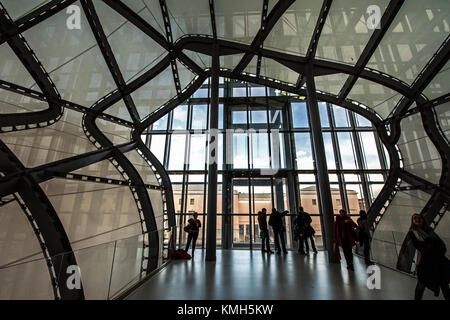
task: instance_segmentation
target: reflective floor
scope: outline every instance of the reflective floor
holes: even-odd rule
[[[175,299],[179,300],[238,299],[246,300],[259,299],[263,300],[322,299],[413,299],[416,280],[409,276],[381,266],[381,289],[368,290],[367,285],[367,275],[364,261],[355,255],[355,272],[347,271],[345,261],[340,264],[328,264],[325,252],[321,251],[316,255],[302,256],[293,251],[289,251],[287,255],[262,255],[259,251],[239,250],[217,250],[217,262],[204,262],[204,251],[197,249],[195,257],[192,261],[174,261],[128,296],[128,299]],[[441,297],[435,298],[431,292],[427,290],[424,296],[424,300],[435,299],[444,299]]]

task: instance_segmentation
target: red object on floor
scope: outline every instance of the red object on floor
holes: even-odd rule
[[[176,250],[173,254],[173,259],[176,260],[188,260],[192,258],[190,254],[183,250]]]

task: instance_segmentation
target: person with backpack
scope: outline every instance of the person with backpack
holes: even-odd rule
[[[201,223],[199,219],[198,218],[198,213],[194,211],[193,216],[193,217],[188,220],[188,223],[185,229],[188,233],[188,236],[187,243],[185,251],[187,252],[189,249],[191,241],[192,241],[192,257],[194,257],[194,253],[196,244],[196,241],[198,237],[200,226],[201,228]]]
[[[415,290],[415,300],[422,300],[423,294],[426,288],[428,288],[433,291],[436,297],[441,289],[446,300],[450,300],[450,291],[449,287],[450,277],[450,262],[446,257],[446,245],[428,225],[420,214],[414,213],[411,218],[411,225],[407,237],[411,240],[413,245],[418,251],[417,275],[418,281]]]
[[[258,221],[260,232],[261,239],[262,243],[262,250],[261,248],[262,253],[266,252],[270,254],[274,253],[273,252],[270,248],[269,232],[268,230],[266,208],[263,208],[262,210],[258,212]],[[267,250],[264,249],[267,247]]]
[[[272,228],[274,233],[275,243],[276,250],[277,254],[281,254],[281,250],[282,248],[284,254],[287,254],[285,239],[285,228],[283,224],[283,218],[288,212],[287,210],[280,213],[274,208],[273,207],[269,220],[269,224]],[[280,245],[280,241],[281,243],[281,248]]]

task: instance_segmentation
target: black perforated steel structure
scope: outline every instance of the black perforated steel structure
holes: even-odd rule
[[[5,79],[0,75],[0,96],[6,92],[32,99],[47,106],[38,111],[0,112],[0,189],[2,208],[14,201],[19,204],[32,226],[46,259],[55,298],[68,299],[84,299],[83,290],[66,290],[67,273],[58,271],[63,266],[77,264],[77,259],[66,229],[52,203],[40,185],[53,179],[88,181],[128,187],[135,202],[135,210],[139,218],[143,242],[141,276],[158,268],[158,257],[169,239],[161,239],[161,230],[172,231],[168,237],[173,237],[176,225],[171,182],[165,169],[139,137],[149,126],[189,98],[209,77],[224,77],[272,87],[296,95],[306,96],[311,109],[317,106],[318,100],[336,104],[362,115],[372,122],[389,154],[390,169],[386,184],[368,211],[374,236],[387,228],[382,223],[392,204],[401,194],[417,191],[428,195],[420,212],[435,228],[443,218],[450,201],[450,148],[448,142],[448,124],[440,121],[436,111],[439,106],[448,114],[450,94],[445,87],[438,96],[429,97],[423,92],[439,77],[444,77],[442,83],[449,82],[448,65],[450,54],[450,37],[447,30],[442,42],[424,64],[410,83],[400,80],[394,71],[385,72],[369,67],[369,61],[374,58],[382,42],[395,26],[394,21],[398,18],[409,1],[399,0],[386,1],[379,28],[372,32],[354,63],[334,61],[317,56],[318,46],[324,33],[334,5],[341,5],[342,1],[324,0],[321,4],[305,54],[295,54],[282,47],[275,49],[265,44],[279,22],[289,20],[289,14],[301,11],[301,0],[251,1],[258,4],[260,27],[249,42],[225,36],[218,29],[221,13],[218,8],[228,6],[228,12],[233,12],[234,1],[216,0],[193,1],[192,6],[202,4],[210,14],[201,17],[211,28],[210,34],[188,34],[175,38],[174,33],[175,7],[178,2],[162,0],[152,2],[150,12],[161,16],[164,23],[159,30],[141,14],[145,8],[138,10],[132,1],[104,0],[104,4],[148,38],[164,52],[156,63],[131,77],[124,74],[111,43],[112,31],[107,31],[97,6],[100,0],[62,0],[40,1],[38,6],[16,18],[12,18],[9,11],[13,1],[0,0],[0,48],[8,46],[32,78],[34,86]],[[61,94],[57,82],[35,53],[25,34],[75,4],[79,4],[88,23],[94,38],[113,80],[115,89],[88,105],[83,105]],[[96,149],[28,167],[3,139],[25,131],[52,129],[69,111],[82,117],[80,125],[86,137]],[[428,179],[428,167],[424,165],[420,174],[407,165],[410,152],[402,152],[399,142],[405,134],[414,129],[405,124],[413,117],[418,118],[425,132],[421,138],[431,142],[419,145],[437,149],[438,158],[425,158],[424,163],[431,159],[440,163],[431,174],[437,175],[439,179]],[[169,69],[175,90],[175,96],[165,96],[162,104],[152,106],[145,115],[138,111],[135,93]],[[358,95],[351,94],[360,80],[391,91],[399,100],[386,114],[380,115],[375,107],[357,99]],[[73,172],[105,160],[110,161],[121,177],[111,178]],[[231,56],[240,56],[239,62],[230,68],[220,65],[217,73],[209,66],[200,66],[197,56],[217,58]],[[130,130],[129,141],[117,143],[104,133],[99,121]],[[403,241],[396,268],[410,272],[414,252],[409,242]],[[262,63],[273,63],[286,70],[296,81],[289,82],[262,72]],[[135,150],[157,179],[154,184],[143,178],[141,167],[136,166],[126,155]],[[345,77],[338,91],[328,92],[317,87],[318,76],[326,81],[337,75]],[[449,1],[430,1],[422,4],[442,13],[448,22]],[[322,208],[327,208],[326,180],[318,178],[319,194]],[[127,117],[112,115],[107,110],[118,103],[123,103],[128,113]],[[155,200],[147,190],[158,190],[163,212],[155,212]],[[192,74],[190,83],[184,85],[180,80],[180,67]],[[248,72],[252,61],[256,61],[255,72]],[[77,70],[72,70],[69,77],[78,78]],[[331,254],[330,233],[326,245]],[[158,216],[163,216],[163,226],[157,223]],[[313,140],[321,138],[320,130],[316,134]],[[317,166],[318,171],[328,170],[324,167]],[[212,91],[218,89],[213,80]],[[333,233],[330,224],[327,231]],[[372,250],[384,250],[382,246]],[[418,39],[428,35],[417,35]],[[195,25],[195,16],[191,22]]]

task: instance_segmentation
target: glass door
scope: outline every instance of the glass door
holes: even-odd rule
[[[261,244],[260,232],[258,220],[258,212],[265,208],[266,208],[267,212],[267,221],[274,203],[273,199],[273,195],[271,185],[272,185],[271,178],[251,178],[250,181],[251,186],[252,204],[252,225],[253,235],[252,240],[253,244],[253,248],[260,248]]]
[[[233,188],[233,247],[259,248],[261,242],[257,214],[262,208],[266,208],[268,216],[274,204],[272,188],[272,178],[233,178],[232,182]]]

